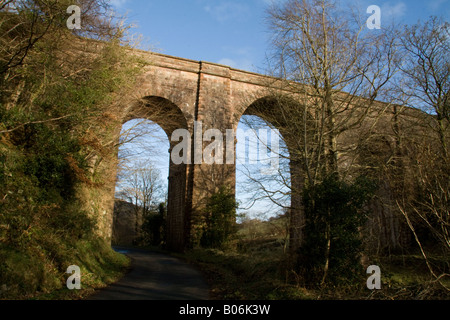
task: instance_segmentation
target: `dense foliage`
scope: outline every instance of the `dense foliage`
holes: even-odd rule
[[[336,284],[358,280],[362,269],[360,262],[362,250],[362,244],[360,231],[366,218],[363,210],[375,189],[373,184],[365,179],[361,178],[350,184],[339,180],[335,175],[324,179],[321,183],[304,189],[305,221],[304,233],[305,241],[299,253],[299,267],[307,285],[329,282]]]
[[[147,214],[143,218],[143,222],[141,228],[141,236],[138,240],[140,245],[146,245],[159,246],[165,239],[166,234],[165,230],[167,213],[167,207],[165,203],[161,203],[155,208],[151,208]]]
[[[219,248],[227,243],[236,232],[236,213],[237,205],[234,194],[226,187],[221,187],[218,192],[214,193],[208,200],[205,211],[206,213],[206,225],[200,242],[202,246],[207,247]]]
[[[81,38],[65,26],[67,3],[60,1],[7,1],[11,6],[1,6],[0,17],[0,29],[2,45],[2,54],[0,75],[0,298],[21,298],[62,288],[67,277],[65,271],[69,265],[78,264],[84,273],[91,273],[100,284],[108,271],[124,263],[96,234],[97,221],[85,208],[84,198],[79,196],[81,189],[94,191],[103,184],[102,178],[96,175],[96,166],[107,151],[100,140],[93,140],[92,136],[108,137],[112,133],[100,125],[105,118],[105,111],[113,96],[135,70],[131,63],[126,59],[122,45],[123,30],[104,18],[101,1],[80,1],[80,6],[87,9],[83,11],[85,26],[83,35],[97,40]]]

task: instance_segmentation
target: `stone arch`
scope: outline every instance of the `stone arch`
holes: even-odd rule
[[[187,181],[187,168],[185,163],[174,164],[169,156],[168,196],[166,230],[166,245],[170,250],[179,251],[183,250],[185,244],[186,232],[186,219],[185,215],[186,211]],[[166,134],[170,142],[170,146],[169,150],[161,150],[161,152],[170,152],[176,142],[172,142],[171,137],[174,130],[181,129],[188,129],[187,121],[183,112],[175,103],[165,98],[158,96],[146,96],[134,102],[126,111],[122,119],[122,125],[128,121],[135,119],[147,119],[159,125]]]
[[[122,121],[124,123],[132,119],[139,118],[144,118],[152,121],[160,125],[170,139],[172,132],[177,129],[187,129],[187,122],[183,112],[175,103],[163,97],[157,96],[146,96],[134,102],[130,108],[127,111]]]
[[[303,112],[304,108],[294,97],[284,94],[273,94],[265,95],[256,99],[242,110],[237,120],[237,124],[244,115],[256,115],[272,125],[276,129],[278,129],[287,147],[289,155],[293,154],[298,134],[299,133],[292,129],[296,128],[291,123],[292,119],[288,111]],[[302,227],[304,223],[304,209],[302,197],[302,192],[305,181],[302,161],[298,157],[289,156],[289,162],[291,189],[291,203],[288,211],[290,223],[289,238],[289,248],[293,253],[300,247],[303,240]],[[306,117],[310,118],[310,115],[305,113]]]

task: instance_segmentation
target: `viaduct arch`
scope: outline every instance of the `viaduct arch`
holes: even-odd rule
[[[150,52],[133,50],[133,53],[148,62],[137,80],[130,96],[123,99],[125,104],[118,115],[120,127],[114,129],[119,132],[123,123],[136,118],[145,118],[159,124],[169,138],[171,145],[170,149],[162,152],[170,152],[177,143],[170,139],[176,129],[187,129],[191,136],[191,163],[176,164],[170,161],[168,183],[167,245],[169,249],[179,251],[199,242],[201,235],[202,208],[209,196],[224,184],[231,187],[234,192],[236,164],[219,164],[194,163],[193,158],[196,124],[201,123],[202,134],[209,129],[219,129],[226,137],[226,132],[231,129],[236,132],[239,121],[244,114],[253,114],[261,116],[257,101],[265,98],[268,94],[268,88],[276,86],[279,80],[255,73],[239,70],[223,65],[201,61],[197,61]],[[109,205],[105,210],[102,224],[104,229],[102,233],[106,238],[111,239],[113,215],[113,205]],[[235,156],[236,139],[233,146],[227,145],[224,140],[224,155],[230,147]],[[108,188],[112,204],[114,197],[114,185]],[[210,143],[203,141],[203,147]]]
[[[173,142],[171,137],[176,129],[186,129],[190,136],[190,162],[178,164],[171,161],[169,171],[167,242],[168,248],[175,251],[181,251],[185,248],[199,243],[202,232],[202,209],[210,195],[223,185],[230,186],[234,191],[236,170],[235,161],[231,163],[225,161],[221,164],[198,163],[194,161],[196,129],[201,122],[201,135],[210,129],[218,129],[225,138],[229,129],[236,131],[242,115],[256,115],[269,121],[275,119],[279,124],[289,120],[288,116],[277,111],[277,99],[287,99],[295,103],[295,90],[284,89],[283,82],[276,78],[236,69],[223,65],[208,62],[192,60],[139,50],[133,50],[132,54],[147,62],[135,84],[131,94],[123,99],[122,106],[115,116],[119,119],[114,130],[119,132],[123,123],[134,118],[146,118],[160,125],[171,141],[169,153],[178,142]],[[290,247],[294,249],[300,246],[302,239],[302,231],[300,227],[303,223],[301,190],[303,186],[302,164],[291,160],[290,166],[292,187],[290,217],[294,229],[290,229]],[[107,239],[111,239],[115,180],[106,188],[110,202],[103,206],[103,213],[99,222],[102,236]],[[235,157],[236,139],[232,145],[223,140],[224,156],[230,150]],[[296,134],[280,130],[281,136]],[[203,141],[202,149],[208,145],[210,141]],[[383,123],[390,123],[389,113]],[[289,84],[297,87],[301,84]]]

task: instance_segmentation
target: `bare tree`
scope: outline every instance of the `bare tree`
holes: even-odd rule
[[[324,0],[309,1],[305,0],[291,0],[280,7],[274,6],[269,10],[271,26],[274,33],[274,49],[275,75],[304,86],[289,86],[300,97],[299,101],[305,110],[298,111],[293,118],[300,120],[292,132],[303,133],[301,143],[297,148],[303,153],[301,158],[304,162],[309,181],[313,183],[321,171],[327,173],[338,172],[338,160],[352,149],[347,146],[339,145],[339,137],[349,130],[360,127],[367,117],[376,107],[376,98],[380,99],[384,97],[384,87],[396,72],[396,45],[392,30],[385,30],[381,33],[374,33],[367,30],[364,20],[360,19],[351,12],[338,9],[337,4]],[[285,116],[292,124],[292,112],[294,108],[287,103],[282,103],[291,106]],[[314,131],[305,132],[305,123],[309,126],[314,125]],[[315,165],[307,165],[312,163],[311,159],[316,159]]]
[[[75,34],[93,39],[106,40],[110,40],[117,37],[118,25],[114,25],[108,15],[111,11],[110,7],[106,1],[102,0],[80,0],[75,3],[82,9],[80,13],[83,19],[83,28],[69,32],[65,22],[68,18],[67,9],[73,3],[70,1],[52,0],[48,1],[38,0],[0,0],[0,39],[1,43],[0,66],[0,75],[4,75],[8,70],[13,69],[23,64],[29,53],[33,50],[35,45],[40,41],[44,41],[50,37],[55,41],[59,41],[59,38],[64,38],[69,34]]]
[[[272,5],[268,11],[269,24],[273,34],[273,55],[271,61],[270,73],[281,80],[274,82],[268,93],[271,98],[260,100],[250,106],[246,113],[260,116],[269,125],[278,129],[286,145],[287,150],[279,156],[288,157],[289,170],[282,170],[278,173],[289,172],[291,177],[285,176],[281,179],[289,189],[291,200],[290,221],[290,242],[291,252],[295,252],[302,242],[302,229],[304,225],[303,206],[301,195],[305,186],[313,186],[329,176],[335,176],[341,179],[351,179],[358,167],[358,146],[373,134],[373,129],[389,106],[388,85],[390,80],[398,71],[398,39],[392,26],[380,32],[368,30],[366,26],[366,17],[359,16],[350,9],[346,10],[331,1],[323,0],[290,0],[285,2]],[[287,90],[292,93],[289,97],[284,94]],[[273,192],[265,192],[270,197]]]
[[[137,236],[138,234],[144,217],[148,215],[156,206],[164,194],[163,185],[160,179],[160,172],[148,163],[141,163],[134,168],[128,171],[128,175],[123,179],[119,185],[120,190],[118,194],[123,197],[134,205],[135,223],[135,229]]]
[[[118,147],[118,176],[122,175],[122,171],[126,174],[136,165],[136,161],[139,162],[142,157],[151,153],[158,152],[155,148],[155,142],[160,144],[166,142],[167,138],[164,133],[163,137],[160,135],[161,131],[159,126],[155,123],[146,119],[135,119],[123,125],[116,147]]]
[[[426,262],[432,276],[448,290],[449,289],[441,279],[449,275],[440,271],[429,262],[429,255],[439,249],[447,256],[450,251],[450,208],[449,204],[450,194],[450,167],[448,147],[450,136],[450,124],[449,120],[450,104],[450,24],[436,17],[431,17],[428,21],[406,28],[402,38],[402,49],[403,63],[401,67],[401,78],[397,84],[397,93],[399,98],[405,106],[415,105],[426,112],[420,117],[413,120],[423,129],[411,133],[406,145],[404,139],[398,142],[402,150],[409,148],[413,150],[412,161],[404,154],[400,159],[403,163],[407,163],[410,168],[409,177],[417,183],[413,186],[408,186],[404,179],[392,182],[398,184],[401,189],[410,191],[397,193],[396,205],[403,215]],[[419,229],[425,230],[435,238],[436,244],[431,251],[424,243],[424,234]]]
[[[402,76],[402,80],[399,84],[398,89],[402,96],[407,97],[406,105],[411,105],[417,108],[421,108],[426,112],[434,114],[436,117],[430,119],[435,120],[429,126],[438,133],[440,143],[444,160],[448,160],[449,156],[448,147],[446,140],[450,123],[450,23],[436,17],[433,17],[424,23],[419,23],[413,26],[408,27],[401,38],[402,42],[402,55],[404,58],[401,66]]]

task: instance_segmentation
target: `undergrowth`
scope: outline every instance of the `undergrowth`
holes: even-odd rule
[[[66,243],[55,244],[53,248],[44,248],[38,245],[29,247],[28,250],[16,250],[4,246],[0,247],[0,269],[0,299],[13,300],[24,300],[29,299],[52,300],[81,299],[91,294],[95,290],[103,287],[110,283],[117,281],[123,274],[129,264],[128,258],[112,250],[108,244],[101,240],[85,239],[72,244]],[[81,273],[81,290],[69,290],[65,284],[71,274],[65,273],[70,265],[76,265],[80,267]]]
[[[364,300],[372,299],[381,300],[410,300],[449,299],[448,289],[431,277],[424,260],[420,255],[413,253],[380,257],[372,262],[381,268],[381,290],[369,290],[366,285],[366,281],[369,276],[363,267],[360,271],[361,282],[345,285],[328,283],[323,286],[318,285],[313,288],[304,286],[304,280],[301,275],[289,267],[288,258],[282,238],[261,232],[255,237],[249,240],[248,233],[223,250],[198,248],[190,250],[179,256],[196,265],[201,269],[210,285],[212,299],[239,300]],[[434,265],[440,265],[445,269],[450,263],[449,257],[436,254],[430,258]],[[443,277],[441,282],[448,288],[450,287],[450,277]],[[261,223],[261,227],[267,232],[269,228],[267,224]]]

